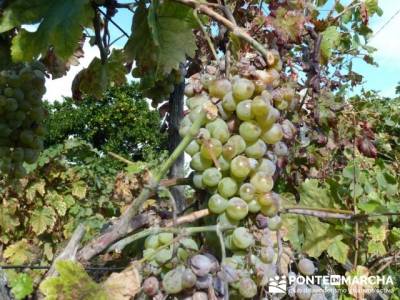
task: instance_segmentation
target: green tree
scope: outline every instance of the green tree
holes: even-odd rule
[[[49,114],[46,123],[48,131],[45,141],[45,146],[48,147],[62,142],[69,137],[78,137],[90,143],[96,148],[106,152],[111,151],[125,155],[134,160],[150,160],[157,151],[165,149],[166,145],[166,139],[164,134],[160,132],[160,119],[158,111],[150,110],[148,103],[138,91],[137,85],[133,84],[110,88],[105,94],[101,101],[92,97],[85,97],[82,101],[77,102],[70,98],[65,98],[63,102],[45,103]]]

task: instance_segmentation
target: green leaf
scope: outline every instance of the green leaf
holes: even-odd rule
[[[26,195],[27,199],[31,201],[31,202],[35,200],[36,194],[37,193],[42,196],[44,196],[46,192],[46,184],[45,180],[39,180],[39,181],[33,184],[26,189]]]
[[[368,232],[372,241],[381,242],[385,241],[386,239],[387,234],[386,233],[386,226],[382,225],[377,225],[375,224],[368,227]]]
[[[38,236],[47,230],[51,230],[53,227],[56,221],[56,216],[55,212],[52,207],[45,206],[45,207],[38,209],[37,209],[33,212],[31,217],[30,219],[30,223],[32,227],[32,229]]]
[[[21,300],[32,293],[33,291],[33,283],[32,279],[29,275],[24,273],[19,273],[10,283],[11,291],[14,296],[17,300]]]
[[[33,254],[31,251],[30,245],[26,239],[23,239],[7,247],[4,252],[3,255],[4,258],[11,263],[16,265],[20,265],[25,263],[31,260],[33,256]]]
[[[361,202],[357,204],[358,208],[366,213],[373,213],[373,212],[377,213],[381,213],[387,211],[386,207],[382,205],[379,201],[374,200],[370,200],[366,202]]]
[[[4,10],[4,16],[0,22],[0,32],[8,31],[12,28],[25,24],[30,24],[39,23],[38,29],[34,32],[29,32],[24,29],[20,30],[13,40],[12,45],[12,56],[14,61],[29,61],[35,58],[47,51],[49,46],[53,47],[56,55],[66,61],[78,46],[79,41],[82,37],[82,27],[90,26],[93,15],[93,10],[89,0],[70,0],[66,1],[60,0],[53,1],[41,0],[26,1],[24,0],[16,0]]]
[[[323,59],[325,63],[329,60],[332,54],[332,50],[336,48],[340,41],[340,36],[339,29],[335,26],[330,26],[322,33],[321,50],[321,54]]]
[[[368,11],[369,16],[370,15],[374,15],[372,14],[379,12],[378,0],[365,0],[365,5]]]
[[[8,199],[7,204],[1,204],[0,207],[0,228],[3,233],[11,231],[20,224],[18,217],[16,216],[16,212],[19,207],[18,203],[18,199],[17,199],[11,198],[13,199]]]
[[[123,51],[114,49],[110,56],[104,64],[102,62],[98,57],[94,58],[88,67],[80,72],[74,80],[73,85],[73,91],[74,95],[81,93],[88,95],[92,95],[99,99],[103,96],[106,90],[111,86],[124,84],[126,81],[126,70],[124,64],[126,60]]]
[[[107,300],[106,296],[100,285],[94,282],[79,263],[71,261],[56,261],[56,269],[59,274],[59,277],[51,277],[43,281],[40,286],[40,291],[46,296],[46,300],[69,299],[101,300]]]
[[[333,201],[331,197],[327,188],[319,186],[319,181],[316,179],[306,179],[301,185],[299,189],[300,199],[300,206],[317,207],[321,207],[323,208],[332,207]]]
[[[47,204],[52,206],[55,209],[59,216],[65,216],[67,210],[67,206],[66,202],[64,202],[64,197],[56,192],[52,192],[47,198],[46,196],[46,202]]]
[[[132,28],[132,35],[125,47],[126,52],[129,59],[135,60],[141,77],[154,82],[158,79],[174,70],[179,70],[179,64],[185,62],[187,56],[194,57],[196,49],[195,38],[192,31],[195,27],[192,14],[193,10],[187,6],[167,0],[159,4],[158,1],[153,1],[148,10],[143,2],[140,3],[135,12]]]
[[[368,243],[368,254],[379,256],[385,255],[387,251],[383,243],[378,241],[370,240]]]
[[[341,241],[341,236],[340,239],[335,239],[335,241],[328,247],[327,252],[329,256],[330,256],[338,262],[344,265],[347,261],[350,248],[348,245]]]
[[[87,191],[87,186],[85,182],[81,181],[78,181],[74,183],[72,187],[72,195],[78,198],[78,199],[82,199],[85,198]]]

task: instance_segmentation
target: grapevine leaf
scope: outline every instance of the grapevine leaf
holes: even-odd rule
[[[320,48],[321,50],[321,54],[324,62],[327,63],[327,62],[330,58],[332,54],[332,50],[339,44],[340,40],[340,34],[337,27],[333,26],[329,26],[322,34],[322,39]]]
[[[338,262],[342,264],[344,264],[347,262],[349,250],[350,250],[350,247],[342,241],[341,240],[342,236],[337,236],[340,238],[335,239],[335,241],[328,247],[327,252],[329,256],[330,256]]]
[[[25,299],[26,296],[30,295],[33,291],[33,283],[32,279],[29,275],[24,273],[19,273],[10,283],[11,287],[11,291],[14,296],[17,300]]]
[[[39,181],[33,184],[26,189],[26,196],[28,200],[32,202],[35,198],[37,193],[43,197],[46,192],[46,182],[43,180],[39,180]]]
[[[56,269],[59,274],[59,277],[51,277],[43,281],[40,286],[40,290],[46,297],[46,299],[53,300],[62,298],[65,299],[75,299],[98,300],[106,300],[107,298],[100,285],[94,282],[79,263],[71,261],[58,261],[56,264]]]
[[[195,39],[192,30],[195,27],[192,14],[192,9],[184,5],[170,1],[165,1],[161,4],[154,0],[149,10],[142,1],[136,10],[133,21],[132,30],[132,35],[125,47],[129,59],[135,60],[141,76],[148,78],[146,80],[154,81],[169,73],[173,70],[179,70],[179,64],[184,62],[187,56],[192,57],[195,55],[196,47]]]
[[[78,181],[74,183],[72,187],[72,195],[78,198],[78,199],[82,199],[85,198],[87,190],[87,186],[85,182],[81,181]]]
[[[93,11],[89,0],[50,1],[42,0],[34,0],[33,3],[22,0],[17,0],[4,11],[5,16],[0,23],[0,33],[20,25],[27,24],[39,23],[37,30],[33,32],[29,32],[22,28],[13,39],[11,52],[14,61],[29,61],[46,52],[49,46],[53,47],[54,51],[61,59],[66,60],[72,55],[77,47],[82,36],[82,28],[90,24],[93,17]]]
[[[25,263],[31,260],[34,256],[32,252],[29,244],[27,240],[23,239],[11,245],[6,248],[3,254],[3,257],[13,264],[20,265]]]
[[[55,211],[50,207],[45,206],[45,207],[38,209],[37,209],[33,212],[31,217],[30,222],[32,229],[38,236],[47,230],[51,230],[53,227],[55,223],[56,219]]]
[[[16,199],[9,199],[8,203],[0,205],[0,228],[3,232],[7,232],[12,231],[15,227],[19,225],[20,223],[18,219],[15,215],[16,210],[17,212],[18,206],[18,200]]]
[[[382,242],[386,240],[387,233],[386,231],[386,227],[382,225],[379,225],[381,226],[375,224],[368,227],[368,232],[370,236],[372,241],[378,242]]]
[[[304,242],[302,248],[302,250],[312,257],[318,258],[322,253],[328,249],[336,235],[329,224],[322,222],[315,218],[311,217],[304,217],[304,222],[301,222],[301,226],[304,236]]]
[[[319,187],[319,182],[315,179],[306,179],[304,183],[302,183],[299,189],[300,199],[300,203],[302,206],[313,207],[318,207],[327,208],[333,206],[333,201],[329,194],[328,190],[324,187]]]
[[[103,288],[109,299],[120,300],[126,300],[133,299],[140,290],[141,286],[141,277],[137,269],[133,266],[132,266],[119,273],[112,273],[108,279],[102,284]]]
[[[64,202],[64,197],[56,192],[54,192],[52,193],[46,197],[46,202],[47,204],[52,206],[60,216],[64,216],[66,212],[67,208],[67,206],[66,202]]]
[[[387,251],[383,242],[379,241],[370,240],[368,243],[368,254],[379,256],[381,256],[385,255]]]
[[[78,74],[74,80],[72,90],[73,88],[73,94],[76,98],[80,98],[79,94],[83,93],[87,95],[92,95],[99,99],[100,99],[108,87],[115,85],[123,85],[126,81],[126,70],[124,66],[125,58],[123,51],[114,49],[107,61],[104,63],[97,57],[93,59],[89,66]]]

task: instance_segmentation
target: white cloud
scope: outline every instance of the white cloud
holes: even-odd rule
[[[99,51],[97,47],[92,47],[86,42],[83,48],[84,50],[85,56],[80,60],[80,64],[77,66],[72,66],[67,75],[55,80],[48,79],[46,82],[46,87],[47,91],[45,95],[44,94],[44,99],[51,101],[57,100],[61,100],[65,97],[69,97],[72,96],[71,88],[72,82],[78,72],[87,67],[93,59],[95,57],[99,57]]]
[[[385,13],[383,15],[372,27],[375,32],[381,28],[383,29],[379,32],[371,39],[370,44],[374,47],[378,49],[375,55],[378,61],[388,67],[399,67],[400,65],[399,55],[400,51],[400,41],[399,37],[400,23],[400,12],[391,20],[390,19],[400,8],[400,1],[385,0],[380,2],[381,7]],[[384,24],[390,20],[390,22],[386,25]]]

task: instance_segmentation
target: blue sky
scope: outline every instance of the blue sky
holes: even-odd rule
[[[382,30],[369,41],[369,45],[378,49],[374,56],[380,67],[371,66],[367,64],[361,59],[354,60],[354,70],[365,76],[365,82],[364,86],[368,89],[380,90],[383,96],[395,96],[395,86],[400,80],[400,32],[400,12]],[[98,56],[98,49],[94,47],[89,47],[87,44],[84,49],[86,54],[80,65],[71,69],[67,76],[57,80],[50,80],[46,83],[48,91],[44,98],[51,100],[61,100],[63,96],[71,96],[70,87],[75,74],[88,65],[94,56]],[[385,13],[380,17],[376,16],[370,19],[370,27],[375,31],[379,30],[394,14],[400,10],[400,0],[379,0],[379,4]],[[118,24],[129,34],[131,30],[131,25],[132,13],[125,9],[120,11],[114,19],[118,20]],[[110,23],[110,31],[113,38],[121,36],[120,31]],[[122,38],[114,45],[117,47],[123,47],[127,39]],[[329,0],[324,9],[330,9],[334,0]],[[122,2],[132,2],[129,0],[119,1]]]

